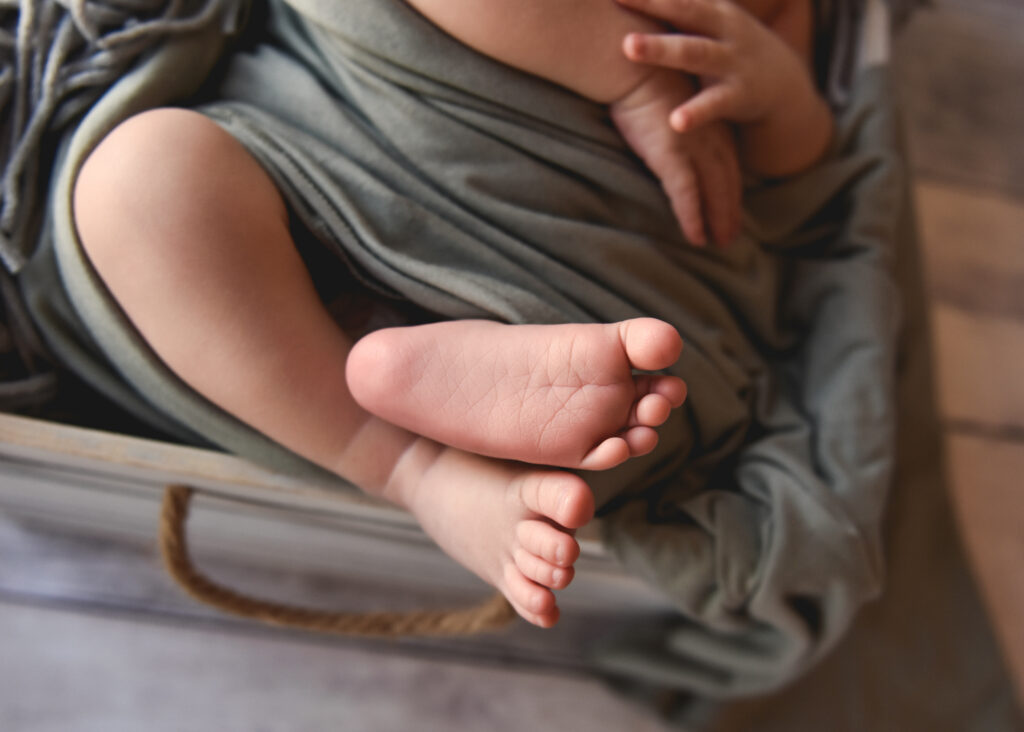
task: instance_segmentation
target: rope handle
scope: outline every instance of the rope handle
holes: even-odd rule
[[[419,636],[449,636],[468,635],[497,630],[509,624],[517,616],[500,592],[481,604],[461,609],[399,612],[337,612],[316,610],[252,598],[217,584],[199,571],[192,563],[186,540],[186,525],[193,489],[183,485],[169,485],[165,488],[160,519],[159,542],[165,568],[175,581],[193,598],[227,613],[279,626],[323,633],[378,637]]]

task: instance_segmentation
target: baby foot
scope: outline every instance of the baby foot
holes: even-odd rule
[[[675,376],[633,374],[634,369],[653,371],[666,368],[676,361],[683,343],[674,328],[660,320],[641,318],[612,324],[506,325],[488,321],[455,321],[377,331],[356,342],[347,360],[347,380],[352,395],[362,407],[386,421],[445,444],[482,455],[585,470],[602,470],[653,450],[658,440],[655,430],[685,398],[685,384]]]
[[[572,581],[580,547],[571,533],[591,520],[594,510],[593,494],[583,480],[574,474],[555,471],[525,470],[515,464],[497,461],[442,446],[420,437],[406,452],[391,475],[389,497],[412,512],[422,527],[447,554],[502,592],[519,615],[529,622],[547,629],[556,623],[560,614],[552,590],[564,589]]]

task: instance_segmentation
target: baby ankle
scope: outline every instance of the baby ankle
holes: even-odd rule
[[[392,503],[411,511],[416,501],[416,489],[421,483],[423,478],[433,467],[446,448],[438,443],[421,436],[410,434],[410,440],[402,450],[392,464],[391,468],[377,495]]]

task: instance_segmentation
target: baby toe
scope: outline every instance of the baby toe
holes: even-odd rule
[[[595,471],[600,470],[606,470],[622,463],[630,457],[629,446],[619,435],[606,439],[599,443],[596,447],[586,454],[579,464],[579,469]]]
[[[631,366],[637,369],[647,371],[655,371],[669,367],[678,359],[683,346],[682,340],[675,328],[666,322],[652,318],[637,318],[618,323],[619,337]]]
[[[544,516],[562,526],[572,529],[584,526],[594,515],[594,500],[591,490],[580,477],[570,473],[552,472],[545,473],[535,472],[522,477],[517,484],[517,499],[532,512]]]
[[[515,603],[511,603],[516,612],[525,620],[534,625],[544,629],[548,629],[556,625],[560,617],[560,610],[557,605],[553,606],[551,610],[542,614],[532,613],[524,609],[517,607]]]
[[[558,567],[569,567],[575,562],[579,555],[579,545],[573,537],[543,521],[535,520],[521,521],[516,528],[516,537],[520,547],[532,554]]]
[[[668,418],[672,410],[672,405],[667,398],[659,394],[651,393],[640,399],[635,406],[635,425],[654,426],[663,424]]]
[[[630,456],[635,457],[647,454],[654,450],[658,442],[658,434],[653,428],[646,426],[636,426],[625,431],[622,435],[622,437],[630,447]]]
[[[687,387],[685,382],[680,378],[675,376],[659,375],[651,378],[648,388],[648,393],[660,395],[668,401],[673,408],[678,408],[684,403],[687,395]]]
[[[553,590],[562,590],[570,584],[574,576],[574,569],[570,567],[558,567],[520,547],[514,554],[514,560],[516,565],[526,578]]]
[[[541,627],[550,627],[557,621],[558,611],[553,593],[548,589],[540,586],[523,575],[516,565],[510,563],[505,568],[503,593],[516,610],[525,620]]]

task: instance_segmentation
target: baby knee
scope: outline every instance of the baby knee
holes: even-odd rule
[[[194,166],[204,159],[214,164],[210,157],[216,155],[224,133],[211,121],[199,114],[188,110],[167,108],[148,111],[130,118],[113,129],[90,154],[78,176],[75,187],[76,214],[91,210],[94,204],[112,203],[119,206],[131,205],[155,189],[165,194],[181,175],[195,178],[198,171]]]
[[[126,120],[109,133],[87,158],[75,182],[73,205],[75,221],[82,244],[92,261],[101,271],[110,259],[124,257],[126,245],[135,248],[150,242],[158,246],[163,237],[139,235],[145,232],[150,233],[164,221],[174,224],[175,212],[196,198],[205,171],[215,170],[227,151],[229,136],[214,123],[202,115],[188,110],[167,108],[147,111]]]

